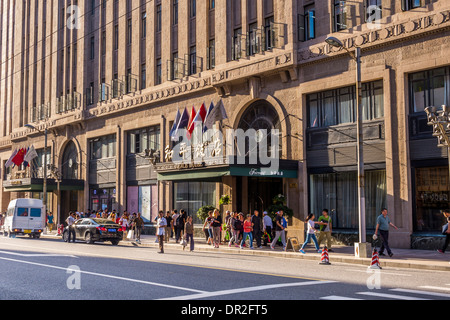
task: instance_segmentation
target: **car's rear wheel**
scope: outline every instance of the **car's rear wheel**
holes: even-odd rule
[[[89,232],[88,231],[85,235],[85,242],[88,244],[93,244],[94,242],[92,238],[92,234]]]
[[[69,235],[67,230],[66,229],[63,233],[63,236],[62,237],[64,242],[68,242],[68,239]]]

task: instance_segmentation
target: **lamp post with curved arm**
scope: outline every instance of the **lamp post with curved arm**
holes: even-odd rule
[[[357,256],[362,257],[368,256],[369,252],[367,252],[368,248],[366,241],[366,220],[365,197],[365,178],[364,169],[363,146],[363,121],[362,98],[362,86],[361,63],[361,47],[356,47],[354,52],[347,49],[340,40],[334,37],[329,37],[324,41],[331,46],[338,48],[344,49],[356,63],[356,105],[357,127],[357,155],[358,177],[358,195],[359,201],[358,205],[359,217],[359,249],[356,253]],[[364,250],[360,249],[365,246]]]
[[[47,126],[43,131],[30,124],[27,124],[24,126],[30,129],[35,130],[39,132],[44,135],[44,157],[43,188],[43,202],[45,216],[47,213],[47,147],[48,149],[47,142],[48,131]]]

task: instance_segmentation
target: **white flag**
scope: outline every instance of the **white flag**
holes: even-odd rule
[[[25,156],[24,159],[27,163],[31,163],[31,162],[34,158],[38,157],[38,155],[34,147],[35,146],[31,146]]]

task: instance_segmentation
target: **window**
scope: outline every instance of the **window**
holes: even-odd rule
[[[333,20],[334,18],[333,25],[333,31],[336,32],[338,31],[347,29],[346,14],[346,1],[338,0],[334,0],[334,13]]]
[[[242,29],[240,28],[238,28],[234,30],[234,32],[232,42],[232,60],[236,60],[240,59],[242,54],[241,49],[242,33]]]
[[[119,29],[118,25],[115,25],[114,30],[114,49],[117,50],[118,50],[119,44]]]
[[[148,128],[136,130],[129,133],[128,136],[128,144],[129,148],[128,153],[131,154],[136,154],[143,153],[147,150],[151,150],[158,151],[160,148],[160,126],[154,126]]]
[[[156,10],[156,32],[161,32],[162,28],[162,18],[161,5],[157,5]]]
[[[90,58],[92,61],[95,57],[95,37],[91,37],[90,44]]]
[[[207,66],[208,70],[216,68],[215,67],[215,40],[213,39],[209,41],[209,46],[207,49]]]
[[[156,80],[155,78],[156,85],[158,85],[162,83],[162,68],[161,59],[157,59],[156,62]]]
[[[434,232],[441,229],[444,221],[441,211],[442,207],[447,209],[450,197],[450,191],[448,173],[449,168],[447,166],[443,167],[433,167],[415,168],[415,199],[414,222],[414,231],[429,231]]]
[[[309,122],[308,124],[310,128],[321,127],[326,127],[334,125],[356,122],[356,88],[352,86],[307,95],[307,105],[309,117]],[[382,80],[363,84],[362,89],[363,100],[362,98],[363,120],[372,120],[384,117],[383,86]]]
[[[178,0],[173,0],[173,22],[172,20],[173,25],[177,25],[178,23]]]
[[[403,11],[406,11],[411,10],[416,8],[421,7],[421,0],[401,0],[402,8]]]
[[[141,22],[141,36],[142,38],[146,38],[147,28],[147,21],[146,23],[147,13],[145,12],[142,13]]]
[[[111,158],[116,156],[116,135],[109,135],[98,138],[90,140],[91,160],[97,160],[102,159]]]
[[[146,65],[145,63],[141,65],[141,74],[140,89],[142,90],[146,88]]]
[[[41,217],[41,209],[37,208],[30,208],[30,217]]]
[[[190,17],[192,18],[196,17],[196,0],[189,0],[190,2]]]
[[[372,22],[378,20],[382,18],[382,0],[365,0],[365,2],[366,22]]]
[[[132,19],[128,19],[127,22],[127,44],[130,45],[132,44]]]
[[[321,174],[312,174],[309,176],[310,184],[310,199],[309,204],[311,214],[319,215],[325,207],[330,210],[330,214],[333,222],[333,228],[340,229],[358,229],[358,193],[357,172],[352,171],[350,172],[329,173]],[[366,220],[368,226],[375,226],[377,217],[380,213],[382,208],[386,207],[387,188],[386,187],[386,170],[376,170],[374,171],[366,171],[365,176]]]
[[[309,5],[304,8],[304,39],[305,41],[310,40],[315,38],[315,10],[314,5]]]
[[[18,208],[17,211],[17,216],[20,217],[28,217],[28,208]]]
[[[251,56],[256,54],[259,50],[260,42],[260,38],[258,35],[258,28],[257,23],[254,23],[249,25],[248,39],[247,40],[248,42],[247,55]]]
[[[196,46],[192,46],[190,49],[189,58],[189,75],[192,75],[197,73],[197,65]]]
[[[195,224],[203,224],[203,221],[199,220],[195,213],[203,206],[208,205],[215,203],[216,191],[216,182],[176,182],[173,184],[174,192],[174,199],[173,208],[183,208],[189,215],[193,216],[193,220]]]
[[[95,0],[91,0],[91,15],[94,15],[95,13],[96,3],[95,5]]]
[[[410,99],[411,113],[423,112],[426,107],[430,106],[434,106],[439,109],[443,105],[450,105],[450,67],[445,67],[414,73],[409,76]]]

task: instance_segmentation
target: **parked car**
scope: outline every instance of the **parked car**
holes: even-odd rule
[[[75,222],[72,227],[74,228],[75,234],[75,239],[82,240],[89,244],[93,244],[95,242],[99,242],[110,241],[114,245],[118,245],[123,238],[123,231],[122,226],[118,225],[113,221],[107,219],[95,218],[84,218],[76,221]],[[63,233],[63,239],[66,243],[68,241],[69,231],[67,226]]]

